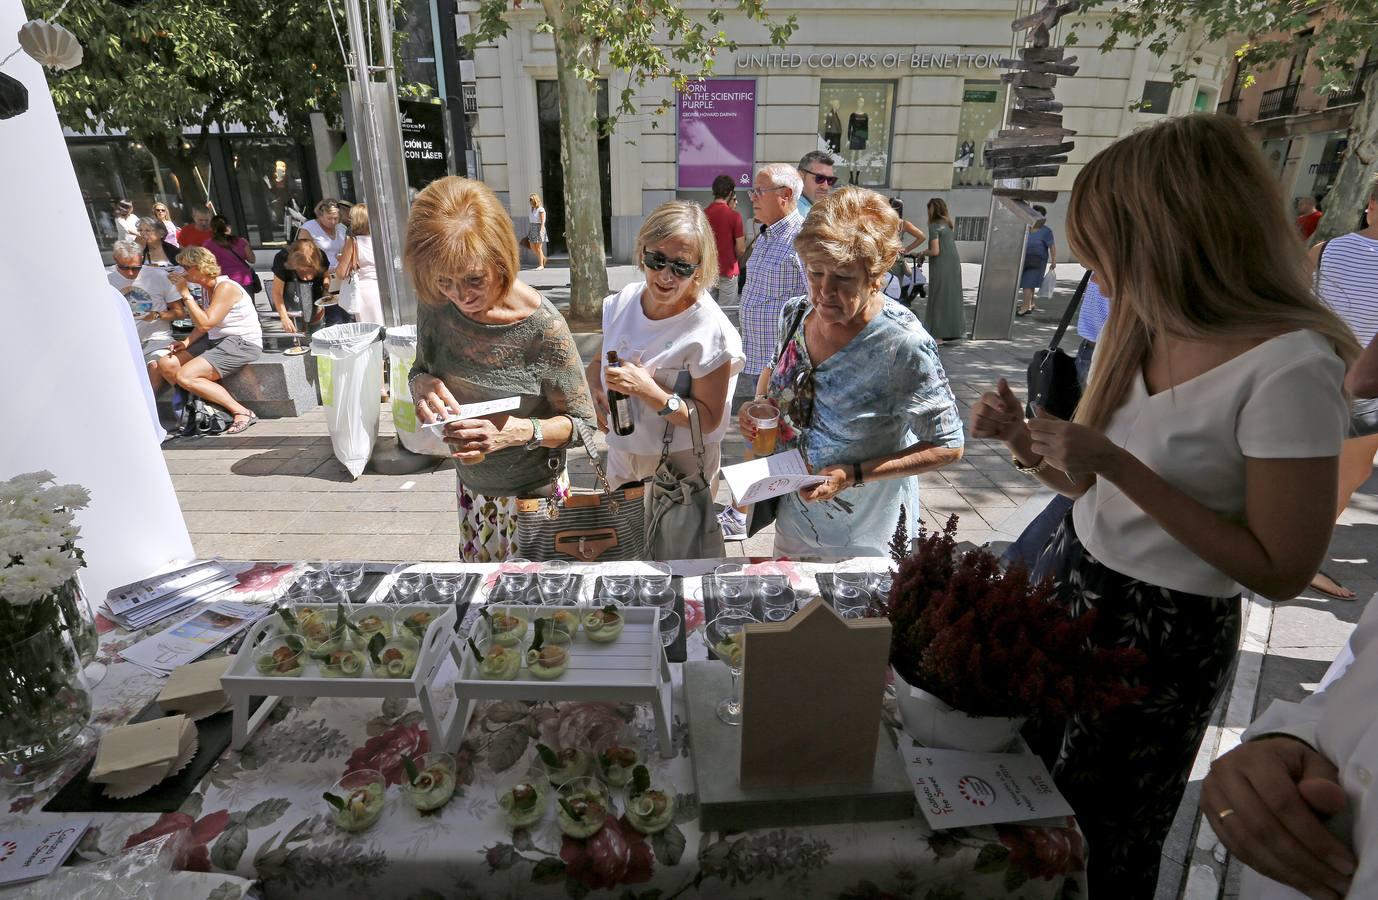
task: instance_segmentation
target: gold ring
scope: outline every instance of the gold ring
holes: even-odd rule
[[[1226,808],[1217,813],[1217,819],[1222,820],[1235,813],[1235,810],[1231,808]]]

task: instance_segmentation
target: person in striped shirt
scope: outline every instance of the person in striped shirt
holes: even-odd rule
[[[1311,248],[1309,255],[1316,272],[1315,284],[1318,297],[1348,324],[1361,346],[1367,347],[1378,332],[1378,177],[1371,186],[1366,208],[1368,225],[1362,229],[1324,241]],[[1349,437],[1343,444],[1339,466],[1339,484],[1336,519],[1345,511],[1353,494],[1371,476],[1375,457],[1378,453],[1378,434]],[[1323,570],[1312,579],[1311,588],[1336,599],[1354,599],[1356,594]]]

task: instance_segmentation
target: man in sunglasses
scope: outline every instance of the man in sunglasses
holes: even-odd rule
[[[832,155],[824,151],[814,150],[804,155],[797,166],[803,182],[802,194],[797,201],[800,215],[806,217],[813,203],[824,197],[837,182],[838,178],[834,173],[834,163]]]
[[[108,282],[123,294],[129,303],[141,345],[147,345],[151,340],[157,349],[144,354],[147,363],[166,352],[166,344],[171,341],[170,322],[182,314],[182,298],[161,267],[142,264],[142,247],[135,242],[122,240],[115,243],[113,250],[114,264],[108,272]]]

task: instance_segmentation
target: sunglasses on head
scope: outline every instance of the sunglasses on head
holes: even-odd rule
[[[700,264],[678,259],[671,259],[661,252],[648,250],[643,253],[642,264],[648,269],[654,271],[661,271],[668,265],[672,273],[679,278],[690,278],[697,270]]]
[[[826,175],[809,170],[800,169],[801,173],[812,176],[815,182],[821,185],[825,184],[829,186],[835,185],[839,180],[838,176],[832,176]]]

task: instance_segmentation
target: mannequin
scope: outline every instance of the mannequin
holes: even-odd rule
[[[823,132],[823,137],[829,151],[834,154],[841,154],[841,148],[842,126],[836,101],[832,101],[826,114]]]
[[[847,133],[848,143],[849,183],[855,185],[860,183],[858,164],[859,160],[867,145],[869,136],[869,117],[866,111],[866,102],[864,96],[858,96],[856,102],[856,111],[849,115]]]

